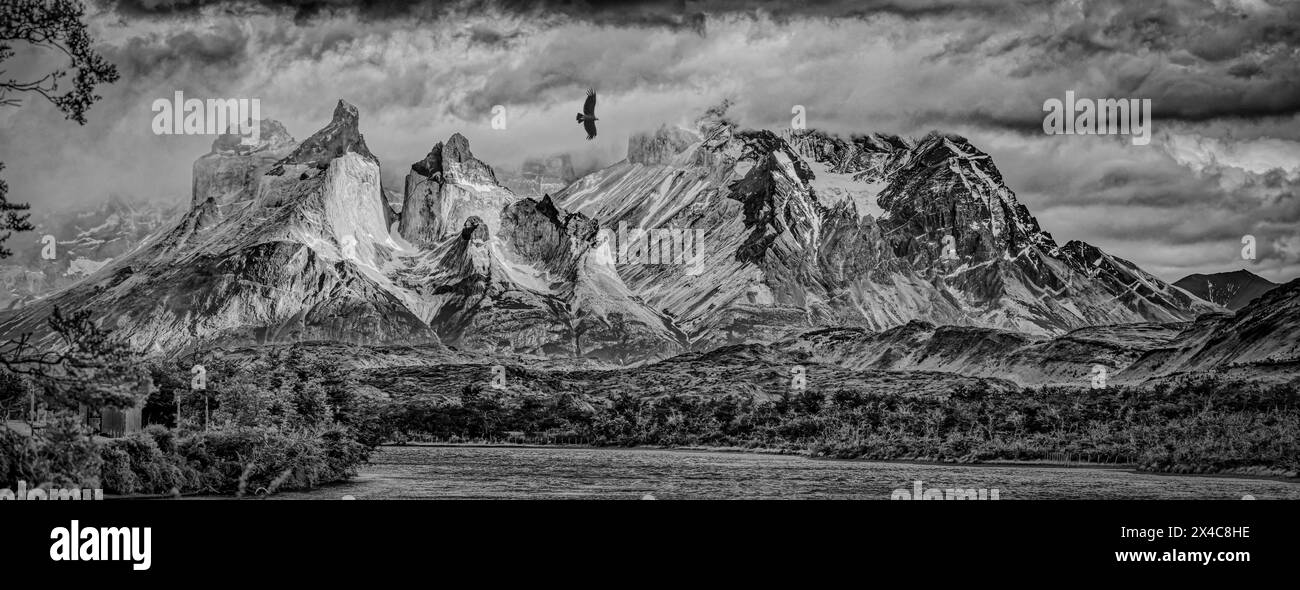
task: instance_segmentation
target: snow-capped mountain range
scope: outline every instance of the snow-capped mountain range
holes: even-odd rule
[[[1204,313],[1225,311],[1084,242],[1058,245],[1008,189],[989,156],[958,136],[933,134],[916,141],[881,134],[844,139],[810,131],[780,133],[741,129],[722,119],[702,119],[692,128],[665,127],[632,138],[626,159],[536,199],[517,195],[499,181],[491,165],[474,157],[468,139],[456,133],[409,167],[398,208],[380,182],[380,163],[366,146],[358,110],[340,100],[328,125],[299,143],[278,123],[263,120],[260,144],[242,147],[237,136],[223,136],[195,164],[191,209],[136,248],[112,259],[85,279],[5,317],[0,330],[39,333],[51,308],[92,309],[106,324],[152,354],[173,354],[208,346],[324,339],[382,343],[439,343],[467,350],[632,362],[744,343],[771,343],[817,329],[890,330],[916,321],[1010,332],[1039,340],[1098,325],[1189,322]],[[543,164],[564,174],[564,161]]]

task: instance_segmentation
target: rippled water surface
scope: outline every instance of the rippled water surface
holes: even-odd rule
[[[381,447],[353,481],[307,492],[279,494],[279,498],[336,499],[348,494],[358,499],[402,498],[637,499],[648,493],[660,499],[888,499],[895,489],[913,490],[917,479],[926,488],[972,488],[997,489],[1001,499],[1237,499],[1249,494],[1258,499],[1300,499],[1300,484],[1260,479],[1146,474],[1116,469],[1054,467],[945,465],[826,460],[795,456],[684,450],[423,446]]]

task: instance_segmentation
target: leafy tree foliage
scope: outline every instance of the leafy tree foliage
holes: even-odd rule
[[[83,22],[84,6],[77,0],[5,0],[0,6],[0,106],[20,106],[22,94],[35,94],[46,99],[68,118],[84,126],[87,110],[101,97],[94,92],[98,85],[117,81],[119,77],[116,67],[93,49],[93,42]],[[35,79],[21,80],[5,77],[4,63],[16,55],[19,47],[57,51],[68,58],[69,63]],[[13,254],[2,245],[14,232],[31,230],[27,204],[8,202],[8,184],[0,178],[0,233],[0,259]],[[65,85],[70,73],[71,88]],[[0,172],[5,168],[0,162]]]
[[[34,93],[48,100],[69,118],[82,125],[86,124],[85,112],[101,97],[94,93],[98,85],[119,80],[117,68],[92,48],[93,42],[83,22],[84,7],[79,0],[6,0],[0,7],[0,64],[17,54],[16,45],[59,51],[71,61],[65,68],[57,68],[39,78],[22,80],[0,78],[0,105],[15,106],[21,104],[18,93]],[[71,88],[61,85],[70,78]]]

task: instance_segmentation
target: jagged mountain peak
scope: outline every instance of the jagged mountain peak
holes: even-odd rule
[[[499,184],[494,171],[491,166],[474,157],[467,138],[458,132],[452,134],[447,141],[436,143],[424,159],[412,164],[412,170],[420,175],[443,182],[478,184],[495,186]]]
[[[454,132],[449,138],[445,144],[446,154],[449,159],[460,162],[469,159],[473,159],[473,155],[470,149],[470,145],[468,140],[465,136],[458,132]]]
[[[278,166],[301,164],[324,169],[333,160],[348,153],[356,153],[375,164],[379,164],[378,158],[370,152],[359,129],[359,110],[353,105],[340,99],[335,107],[330,123],[302,142],[289,156],[278,162]]]
[[[423,159],[412,164],[410,173],[406,177],[399,231],[403,238],[420,247],[433,247],[451,235],[461,232],[469,216],[475,216],[494,233],[500,229],[500,215],[503,207],[517,198],[510,190],[500,184],[491,166],[473,156],[468,139],[459,133],[454,133],[444,142],[438,141]]]
[[[1034,251],[1040,253],[1056,250],[1057,244],[1007,186],[991,157],[964,138],[953,134],[931,133],[920,140],[910,149],[891,153],[876,172],[875,178],[887,182],[875,201],[885,213],[884,229],[897,253],[914,252],[911,236],[924,236],[936,243],[952,238],[958,259],[974,264],[1004,257],[1018,259]],[[924,263],[928,265],[942,254],[938,248],[930,248]]]
[[[551,270],[561,276],[576,277],[578,259],[586,254],[595,243],[599,227],[597,221],[580,213],[566,211],[558,206],[548,194],[541,199],[522,198],[508,205],[503,212],[501,234],[509,239],[513,250],[530,263]]]
[[[1059,248],[1059,252],[1074,257],[1081,265],[1088,266],[1098,265],[1103,261],[1105,254],[1099,248],[1081,240],[1070,240]]]
[[[411,169],[415,172],[427,177],[431,177],[436,173],[441,172],[442,151],[443,143],[438,141],[423,159],[412,164]]]
[[[538,211],[548,218],[553,220],[559,225],[563,225],[564,221],[560,219],[560,211],[549,194],[545,194],[541,200],[537,201],[535,206]],[[526,199],[532,203],[532,199]]]
[[[868,134],[854,133],[848,139],[816,129],[793,130],[784,129],[781,137],[803,156],[813,161],[833,164],[834,170],[841,173],[852,172],[861,172],[877,163],[881,156],[888,156],[909,151],[915,147],[915,142],[898,136],[876,132]]]
[[[988,156],[971,144],[967,138],[958,134],[936,130],[932,130],[914,144],[913,150],[924,153],[931,150],[938,149],[946,151],[949,156],[967,157],[976,156]]]

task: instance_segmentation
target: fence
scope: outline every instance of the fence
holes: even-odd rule
[[[422,436],[418,435],[408,438],[412,442],[440,444],[494,445],[498,444],[543,446],[548,445],[561,445],[590,446],[598,443],[595,439],[579,435],[518,434],[486,437],[462,437],[458,436],[444,437]]]
[[[1046,453],[1043,458],[1047,461],[1054,463],[1069,464],[1102,464],[1125,465],[1133,465],[1137,463],[1136,458],[1132,456],[1112,453],[1098,452],[1070,453],[1060,452]]]

